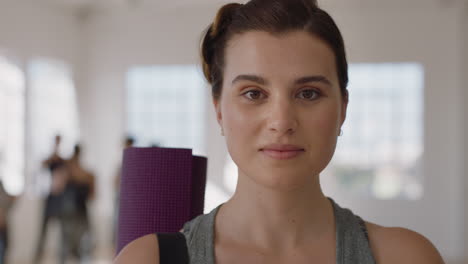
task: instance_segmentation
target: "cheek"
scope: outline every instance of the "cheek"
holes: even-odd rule
[[[321,110],[322,111],[317,111],[307,124],[306,134],[310,135],[309,140],[310,148],[318,151],[313,151],[313,154],[316,158],[321,157],[319,158],[329,159],[333,155],[336,145],[338,135],[339,131],[339,112],[338,108],[334,107],[328,107]]]
[[[317,113],[315,120],[315,126],[317,130],[321,135],[321,138],[335,138],[338,136],[338,132],[340,124],[339,106],[331,104],[326,107],[324,107],[321,111]]]
[[[223,121],[224,135],[229,153],[236,164],[244,164],[250,160],[256,153],[256,144],[258,140],[259,133],[258,132],[259,126],[258,113],[253,115],[245,105],[236,105],[235,102],[225,102],[223,110]]]
[[[253,123],[251,119],[244,109],[232,102],[227,101],[223,105],[222,111],[223,117],[223,125],[225,138],[227,142],[229,147],[241,144],[247,139],[250,133],[249,131],[252,130]]]
[[[225,136],[230,137],[239,137],[245,134],[252,133],[248,131],[252,131],[257,123],[257,120],[255,120],[256,115],[253,115],[245,105],[241,105],[232,100],[228,100],[226,99],[221,110],[223,117],[223,126],[225,130]]]

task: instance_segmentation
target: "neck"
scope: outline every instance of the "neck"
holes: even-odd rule
[[[250,241],[260,248],[279,249],[298,247],[298,245],[309,244],[322,237],[334,233],[334,220],[333,209],[330,202],[324,195],[320,187],[318,175],[310,177],[307,182],[289,190],[281,190],[270,188],[257,184],[245,175],[239,175],[238,185],[234,195],[219,211],[216,223],[223,227],[223,223],[228,223],[227,232],[229,237],[237,242]]]

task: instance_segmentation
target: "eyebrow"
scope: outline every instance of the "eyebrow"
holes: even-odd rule
[[[322,75],[311,75],[313,76],[308,76],[302,77],[294,81],[295,84],[304,84],[313,82],[317,82],[325,84],[329,86],[332,86],[331,81],[324,76]],[[246,81],[251,81],[257,83],[261,85],[265,85],[268,84],[268,81],[262,77],[256,75],[244,74],[243,75],[239,75],[235,78],[233,79],[232,84],[243,80]]]
[[[239,75],[235,78],[233,79],[232,84],[233,84],[236,82],[243,81],[241,80],[247,81],[251,81],[262,85],[266,85],[268,82],[262,77],[255,75],[250,75],[246,74],[248,75]]]
[[[296,83],[294,84],[304,84],[312,82],[317,82],[325,84],[329,86],[332,86],[331,81],[324,76],[320,75],[316,75],[314,76],[308,76],[300,78],[294,82]]]

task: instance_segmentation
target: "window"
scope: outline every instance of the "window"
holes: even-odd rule
[[[420,64],[412,63],[383,63],[381,64],[352,64],[349,71],[350,81],[349,85],[350,97],[347,118],[343,127],[343,135],[339,138],[336,152],[333,160],[328,171],[336,178],[338,186],[351,192],[375,197],[379,199],[418,199],[422,196],[421,161],[423,150],[423,103],[424,69]]]
[[[206,153],[204,136],[205,132],[205,107],[207,95],[207,89],[205,83],[201,78],[200,71],[193,65],[163,65],[159,66],[137,67],[130,69],[127,76],[127,128],[130,135],[136,138],[136,144],[140,146],[153,146],[187,148],[192,148],[195,154],[201,154]]]
[[[29,134],[28,137],[31,143],[29,157],[33,171],[37,176],[33,185],[39,191],[46,191],[49,185],[48,178],[40,175],[46,171],[41,168],[41,162],[51,154],[55,135],[60,134],[62,138],[60,153],[63,158],[69,158],[72,153],[74,144],[78,143],[79,137],[79,127],[76,97],[71,68],[64,62],[56,60],[42,58],[38,58],[31,61],[28,66],[28,74],[30,82],[28,101],[29,106],[28,117],[30,124]]]
[[[25,144],[24,140],[25,118],[25,84],[24,75],[20,68],[6,58],[0,56],[0,149],[0,176],[6,191],[11,194],[17,195],[23,191],[25,182],[24,171],[25,167],[24,160],[24,148]]]

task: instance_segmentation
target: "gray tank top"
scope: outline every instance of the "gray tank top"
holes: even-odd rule
[[[376,264],[369,243],[367,231],[363,221],[359,216],[355,215],[348,209],[342,208],[330,199],[334,209],[336,228],[336,264]],[[183,230],[187,243],[191,264],[215,264],[214,251],[214,220],[217,212],[221,205],[212,210],[209,214],[201,215],[190,221],[185,224]]]

